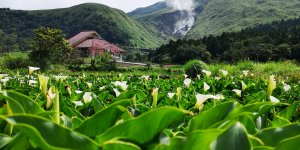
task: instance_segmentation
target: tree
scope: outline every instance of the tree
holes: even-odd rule
[[[38,66],[43,70],[44,70],[48,69],[51,64],[58,64],[65,63],[68,57],[68,56],[72,50],[67,41],[65,40],[61,30],[57,29],[54,29],[42,27],[35,30],[34,29],[35,36],[32,45],[32,51],[29,55],[30,59],[34,64]]]

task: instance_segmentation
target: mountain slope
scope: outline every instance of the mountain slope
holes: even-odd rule
[[[137,21],[146,26],[161,37],[167,39],[172,38],[173,28],[174,30],[174,25],[178,19],[179,14],[178,13],[180,12],[173,12],[171,8],[167,7],[166,3],[164,2],[159,2],[157,3],[152,5],[148,7],[140,8],[128,13],[128,15]]]
[[[0,50],[2,40],[2,49],[7,49],[11,50],[16,49],[25,49],[33,35],[32,30],[41,26],[43,26],[62,29],[66,36],[66,38],[70,38],[80,32],[89,30],[96,31],[105,39],[111,42],[124,46],[149,47],[156,47],[163,43],[163,40],[157,37],[154,33],[146,28],[141,24],[129,17],[122,11],[108,7],[104,5],[91,3],[87,3],[68,8],[49,10],[27,11],[3,9],[0,10],[0,34],[10,38],[10,40],[0,39]],[[18,43],[20,47],[8,47],[14,43]]]
[[[195,9],[194,11],[195,23],[191,30],[187,33],[186,38],[199,38],[211,34],[216,35],[225,32],[238,31],[244,28],[251,27],[259,24],[272,22],[277,20],[295,18],[300,16],[300,0],[288,0],[284,1],[280,0],[195,0]],[[132,17],[140,23],[150,25],[153,31],[157,33],[163,33],[168,36],[172,36],[174,27],[176,23],[182,14],[182,12],[174,10],[166,5],[163,5],[166,7],[155,7],[158,9],[154,10],[152,6],[140,9],[134,13],[128,13]]]
[[[259,24],[271,22],[277,20],[295,18],[300,16],[300,0],[288,0],[284,1],[280,0],[210,0],[205,7],[202,13],[199,14],[196,18],[196,22],[194,26],[187,36],[190,38],[196,38],[201,37],[205,35],[212,34],[219,34],[223,32],[238,31],[244,28],[251,27]]]

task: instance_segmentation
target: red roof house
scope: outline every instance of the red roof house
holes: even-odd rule
[[[81,51],[81,55],[85,57],[95,57],[96,55],[100,55],[104,53],[105,51],[111,53],[117,61],[122,61],[122,55],[127,52],[126,51],[119,47],[113,44],[108,42],[102,38],[94,31],[90,31],[86,32],[81,32],[68,40],[72,48],[74,48]]]

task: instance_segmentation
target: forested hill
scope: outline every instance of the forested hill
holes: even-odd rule
[[[12,10],[4,8],[0,9],[0,49],[9,50],[27,50],[33,34],[32,30],[42,26],[61,29],[65,34],[67,38],[73,36],[82,31],[90,30],[97,31],[102,37],[111,42],[127,46],[150,47],[156,47],[162,43],[163,41],[142,25],[129,17],[122,11],[108,7],[104,5],[91,3],[88,3],[62,9],[44,10],[30,11]]]
[[[300,0],[194,0],[194,14],[195,22],[191,29],[187,34],[186,37],[193,39],[200,38],[211,34],[218,35],[224,32],[235,32],[249,27],[253,27],[259,24],[263,24],[284,19],[292,19],[300,16]],[[184,17],[182,12],[170,8],[163,2],[161,2],[145,8],[140,8],[128,14],[141,23],[150,26],[155,31],[159,33],[164,33],[160,36],[170,36],[174,31],[174,27],[178,20],[178,18]]]
[[[255,27],[245,29],[239,32],[224,33],[218,36],[210,35],[197,40],[183,40],[171,41],[167,44],[160,47],[153,53],[150,56],[153,61],[160,63],[184,63],[191,59],[201,59],[208,62],[211,61],[223,61],[232,62],[240,60],[249,59],[256,61],[263,61],[293,59],[300,61],[300,18],[294,19],[283,21],[278,21],[267,24],[259,25]]]

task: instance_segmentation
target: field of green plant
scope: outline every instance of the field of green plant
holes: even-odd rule
[[[125,74],[114,74],[110,73],[104,74],[92,73],[66,76],[62,75],[41,74],[37,68],[30,67],[29,72],[7,71],[0,75],[0,149],[15,149],[19,150],[26,149],[104,149],[113,150],[124,149],[128,150],[149,149],[161,150],[226,149],[243,149],[267,150],[276,149],[282,150],[291,149],[299,149],[298,144],[300,140],[299,106],[300,94],[300,85],[298,77],[285,76],[279,69],[276,75],[265,76],[253,71],[260,66],[247,70],[247,64],[243,64],[244,68],[235,69],[228,66],[221,70],[216,66],[203,71],[195,78],[191,78],[183,74],[172,76]]]

